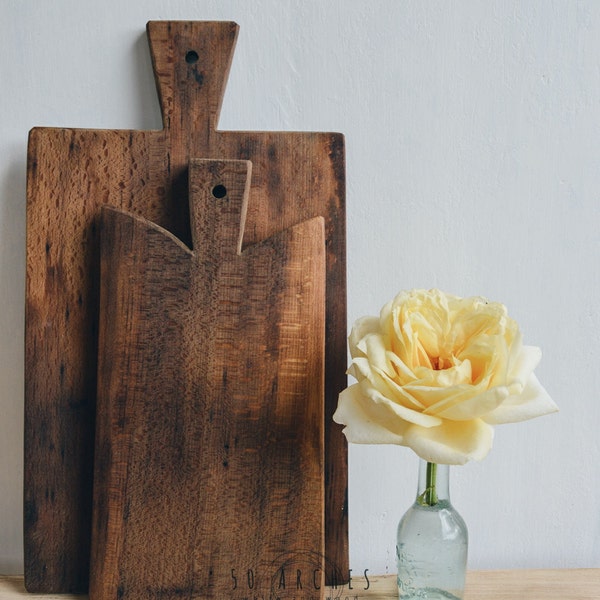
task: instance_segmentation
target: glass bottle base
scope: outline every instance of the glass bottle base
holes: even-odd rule
[[[399,600],[462,600],[462,595],[457,596],[447,591],[436,588],[427,587],[427,588],[414,589],[407,593],[399,589]]]

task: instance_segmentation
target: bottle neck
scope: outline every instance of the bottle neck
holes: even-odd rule
[[[443,464],[429,463],[423,459],[419,459],[419,472],[417,496],[416,500],[419,505],[426,506],[434,506],[441,501],[449,502],[450,498],[449,493],[449,465]]]

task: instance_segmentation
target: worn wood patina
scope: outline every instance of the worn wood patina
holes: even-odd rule
[[[186,245],[192,245],[188,205],[188,165],[191,158],[222,158],[251,160],[253,168],[243,243],[247,246],[316,216],[324,217],[326,253],[325,442],[326,549],[328,562],[341,572],[347,571],[346,445],[340,427],[331,422],[339,391],[345,387],[346,347],[345,222],[344,136],[335,133],[251,132],[217,131],[218,116],[239,27],[231,22],[150,22],[147,29],[164,125],[160,131],[98,130],[37,127],[31,130],[28,144],[25,406],[25,584],[31,592],[85,592],[88,585],[92,494],[92,474],[96,404],[99,289],[99,232],[101,206],[108,204],[141,216],[168,230]]]

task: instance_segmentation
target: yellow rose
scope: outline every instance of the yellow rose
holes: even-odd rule
[[[352,363],[348,371],[358,381],[341,392],[333,419],[344,426],[344,432],[349,442],[370,444],[391,443],[410,447],[422,458],[430,462],[449,464],[463,464],[471,459],[482,460],[490,450],[493,438],[493,425],[525,420],[559,410],[532,372],[542,358],[540,348],[524,345],[517,323],[509,317],[505,306],[480,297],[460,298],[435,290],[415,290],[401,293],[383,308],[379,317],[365,317],[356,321],[349,337]]]

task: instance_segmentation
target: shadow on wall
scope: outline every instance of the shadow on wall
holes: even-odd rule
[[[24,133],[22,143],[12,145],[0,163],[0,491],[0,515],[11,515],[0,520],[0,575],[22,574],[23,570],[23,528],[22,521],[23,499],[24,361],[24,329],[26,261],[26,189],[27,133]],[[142,32],[131,48],[130,56],[125,57],[131,70],[131,86],[136,92],[132,129],[162,129],[162,121],[146,33]],[[72,107],[63,106],[61,126],[70,127],[68,114]]]
[[[26,199],[26,139],[23,144],[12,148],[9,154],[8,165],[0,175],[0,489],[2,493],[0,499],[0,515],[11,515],[11,519],[3,519],[0,523],[0,574],[17,574],[22,572],[22,517],[22,484],[23,462],[23,408],[25,263]]]
[[[137,116],[135,127],[140,129],[151,130],[162,130],[163,126],[150,53],[147,36],[144,32],[137,39],[133,47],[132,67],[135,73],[132,83],[132,89],[137,90],[138,103],[136,108]]]

